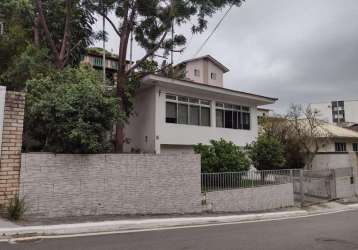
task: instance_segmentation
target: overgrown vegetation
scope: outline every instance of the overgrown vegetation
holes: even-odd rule
[[[26,151],[46,151],[58,153],[95,153],[111,151],[110,132],[115,122],[124,117],[119,113],[116,105],[117,101],[110,92],[105,89],[98,79],[98,75],[93,69],[85,67],[75,69],[71,68],[60,71],[56,71],[47,76],[37,78],[29,81],[27,85],[27,93],[25,119],[25,142],[24,147]]]
[[[12,220],[17,221],[22,218],[26,210],[25,202],[24,198],[19,198],[17,195],[15,198],[11,199],[9,204],[7,208],[7,212],[8,218]]]
[[[228,172],[245,171],[249,169],[250,165],[249,159],[247,158],[246,154],[242,151],[240,147],[231,142],[228,142],[223,139],[218,140],[211,140],[209,145],[198,144],[194,146],[194,152],[201,155],[201,171],[205,173],[224,172]]]
[[[310,167],[314,158],[318,151],[326,145],[330,138],[329,132],[324,129],[323,123],[320,119],[320,114],[309,106],[304,108],[300,105],[291,105],[288,113],[284,116],[271,117],[264,119],[262,124],[263,128],[262,134],[266,136],[275,138],[284,146],[284,157],[286,161],[285,168],[295,169],[297,168]]]
[[[254,167],[258,170],[273,170],[283,168],[285,167],[284,147],[278,139],[272,136],[262,135],[258,137],[257,141],[250,144],[247,147],[249,157],[251,160]]]

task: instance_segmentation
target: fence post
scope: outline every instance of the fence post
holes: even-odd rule
[[[294,170],[290,169],[290,180],[293,184],[293,171]]]
[[[301,168],[299,177],[300,187],[300,195],[301,207],[303,207],[304,201],[304,188],[303,171]]]

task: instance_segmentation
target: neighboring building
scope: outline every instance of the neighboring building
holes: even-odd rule
[[[147,153],[192,152],[192,146],[198,143],[208,144],[211,139],[223,139],[231,141],[238,145],[243,146],[255,140],[258,134],[257,111],[257,106],[275,103],[277,99],[229,89],[223,88],[223,74],[229,70],[210,56],[206,56],[186,61],[180,65],[185,67],[187,80],[180,80],[152,74],[143,77],[141,86],[136,95],[134,103],[134,115],[129,119],[129,124],[125,129],[125,135],[129,142],[126,146],[126,151],[137,150]]]
[[[82,63],[86,63],[91,65],[94,69],[101,70],[103,70],[103,49],[101,48],[89,48],[84,56],[82,60]],[[105,64],[106,66],[106,74],[107,78],[111,80],[115,80],[118,68],[118,56],[114,54],[107,51],[106,52]],[[128,60],[127,63],[127,67],[131,66],[130,65]]]
[[[257,116],[260,117],[266,117],[270,116],[270,114],[272,110],[259,107],[257,109]]]
[[[321,148],[319,152],[324,153],[337,153],[354,152],[358,152],[358,132],[354,131],[344,128],[331,124],[326,123],[322,125],[322,130],[324,130],[326,135],[326,138],[321,138],[324,139],[325,146]]]
[[[358,123],[358,100],[342,100],[340,101],[333,101],[329,102],[315,103],[311,104],[311,108],[320,112],[321,118],[322,119],[330,123],[337,124],[344,126],[351,124]]]

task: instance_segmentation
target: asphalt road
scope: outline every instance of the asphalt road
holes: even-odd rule
[[[236,249],[288,250],[295,249],[299,250],[310,249],[335,250],[358,249],[358,211],[351,211],[339,213],[303,218],[283,220],[216,226],[196,228],[188,228],[159,231],[142,232],[96,236],[89,236],[72,238],[50,239],[45,239],[38,241],[13,244],[5,243],[0,243],[0,250],[54,250],[65,249],[88,250],[140,250],[161,250],[176,249],[185,250],[189,249],[216,250]]]

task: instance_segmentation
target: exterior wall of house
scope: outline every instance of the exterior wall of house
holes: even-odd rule
[[[356,153],[350,152],[352,153],[335,154],[337,153],[325,154],[317,154],[314,159],[312,163],[312,169],[315,170],[328,169],[345,168],[357,166],[357,158]]]
[[[205,200],[207,205],[207,210],[214,212],[245,212],[260,211],[280,208],[294,206],[293,186],[291,182],[287,184],[284,184],[251,188],[242,189],[238,189],[219,191],[209,192],[205,194],[203,200]]]
[[[333,138],[328,141],[323,142],[324,145],[319,149],[319,152],[324,153],[335,153],[335,143],[346,143],[346,146],[347,152],[353,152],[353,143],[358,143],[358,137],[357,139],[345,138]]]
[[[189,62],[186,63],[186,77],[191,80],[197,82],[210,85],[221,87],[223,87],[223,70],[210,61],[206,59],[200,59]],[[200,71],[200,76],[195,76],[194,74],[194,70],[197,69]],[[211,79],[211,73],[215,73],[216,75],[216,79]]]
[[[223,73],[222,69],[221,69],[214,64],[212,62],[208,61],[208,68],[207,72],[208,76],[208,84],[211,85],[221,87],[223,87]],[[216,75],[216,79],[211,79],[211,73],[215,73]]]
[[[242,103],[235,101],[225,100],[211,96],[188,93],[184,91],[173,90],[168,88],[160,88],[156,87],[156,106],[155,120],[156,148],[155,152],[160,152],[160,145],[164,144],[167,145],[194,145],[198,143],[209,144],[210,140],[213,139],[217,140],[221,138],[241,146],[245,146],[246,144],[256,140],[258,134],[257,113],[257,109],[255,105],[251,105],[247,103]],[[199,98],[211,101],[211,127],[201,126],[187,125],[166,123],[165,119],[166,115],[166,93]],[[235,104],[238,105],[245,105],[250,107],[251,116],[251,129],[249,130],[232,129],[216,127],[216,112],[215,103],[216,101]]]
[[[133,115],[131,117],[128,124],[125,128],[125,137],[128,139],[129,143],[125,144],[124,152],[130,152],[134,149],[140,149],[141,152],[146,153],[155,153],[155,144],[156,139],[155,132],[156,96],[155,87],[150,87],[152,88],[145,89],[137,93],[135,98]]]
[[[204,83],[204,61],[203,59],[200,59],[186,63],[186,77],[191,80],[196,82],[203,83]],[[194,70],[197,69],[200,71],[200,75],[199,76],[195,76],[194,74]]]
[[[180,155],[115,154],[100,154],[88,155],[32,153],[22,155],[20,197],[24,197],[27,209],[25,215],[37,217],[52,217],[94,215],[119,214],[170,214],[197,213],[201,212],[200,156],[192,154]]]

